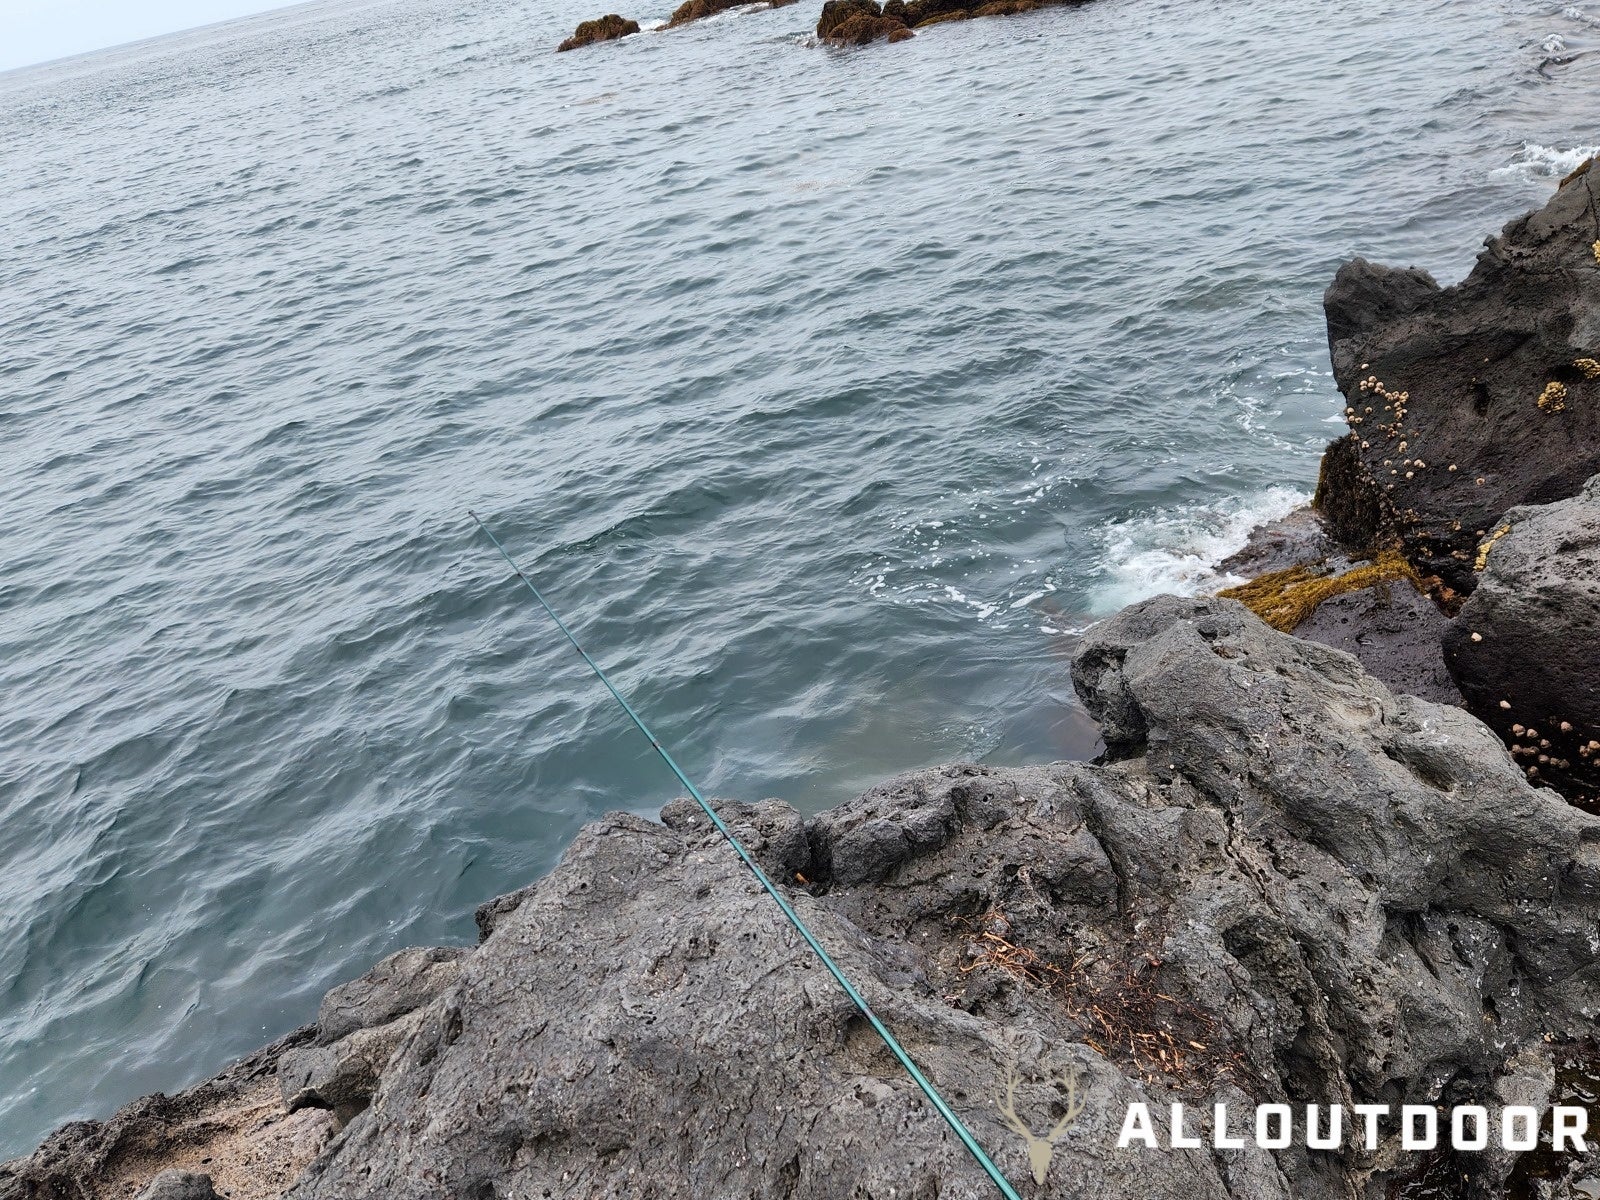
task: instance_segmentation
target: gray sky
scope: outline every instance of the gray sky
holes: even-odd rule
[[[0,71],[212,23],[287,5],[298,0],[0,0]]]

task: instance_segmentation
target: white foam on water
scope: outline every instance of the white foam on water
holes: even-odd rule
[[[1092,593],[1094,612],[1103,614],[1160,593],[1191,595],[1232,584],[1239,580],[1218,570],[1219,562],[1242,548],[1255,527],[1282,518],[1308,501],[1310,495],[1287,487],[1275,486],[1252,495],[1213,503],[1166,506],[1109,526],[1102,531],[1104,574]]]
[[[1497,176],[1513,176],[1528,180],[1565,177],[1589,159],[1600,153],[1600,146],[1593,145],[1562,149],[1524,141],[1510,164],[1492,172]]]

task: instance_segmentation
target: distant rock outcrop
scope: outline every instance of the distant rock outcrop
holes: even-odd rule
[[[751,0],[684,0],[672,14],[667,24],[669,29],[734,8],[749,4]],[[768,0],[768,7],[780,7],[796,2],[796,0]]]
[[[600,18],[583,22],[578,25],[574,35],[563,41],[557,48],[558,53],[605,41],[615,40],[641,32],[637,21],[614,14],[608,14]]]
[[[1011,15],[1046,7],[1083,3],[1089,0],[989,0],[975,5],[969,0],[889,0],[881,6],[873,0],[826,0],[816,33],[820,40],[835,45],[864,45],[882,38],[894,43],[912,36],[912,30],[944,22],[991,16]]]
[[[1354,549],[1395,539],[1418,570],[1461,596],[1475,588],[1479,547],[1509,507],[1570,498],[1600,469],[1600,173],[1590,163],[1568,178],[1543,209],[1516,220],[1488,244],[1464,282],[1443,290],[1423,271],[1386,269],[1358,259],[1341,267],[1325,298],[1333,366],[1352,432],[1329,449],[1317,500],[1335,534]]]

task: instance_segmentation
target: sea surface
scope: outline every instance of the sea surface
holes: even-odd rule
[[[1546,195],[1600,137],[1600,8],[1509,0],[1120,0],[932,29],[901,45],[848,52],[815,45],[816,1],[747,10],[574,53],[551,53],[594,1],[335,0],[0,76],[0,1159],[27,1150],[55,1124],[188,1083],[312,1017],[319,993],[403,945],[471,941],[474,905],[547,872],[581,823],[610,808],[653,814],[678,788],[467,517],[480,512],[709,794],[824,808],[898,771],[956,759],[1016,763],[1091,755],[1096,734],[1072,696],[1067,667],[1078,633],[1096,617],[1158,590],[1204,590],[1252,524],[1304,500],[1338,415],[1319,302],[1335,266],[1354,253],[1462,277],[1482,237]],[[633,0],[628,12],[658,27],[668,0]]]

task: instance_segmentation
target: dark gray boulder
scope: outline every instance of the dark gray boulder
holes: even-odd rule
[[[1335,534],[1356,550],[1397,537],[1417,569],[1464,595],[1476,585],[1474,565],[1479,542],[1507,508],[1568,498],[1600,467],[1600,173],[1588,164],[1562,184],[1544,208],[1511,223],[1489,242],[1466,280],[1441,290],[1422,272],[1388,270],[1358,259],[1342,267],[1324,297],[1335,378],[1346,399],[1351,433],[1329,448],[1317,499]]]
[[[1600,479],[1597,475],[1576,497],[1546,505],[1513,508],[1496,526],[1487,542],[1479,585],[1461,611],[1445,642],[1449,666],[1474,712],[1501,733],[1526,772],[1592,808],[1600,803]]]

